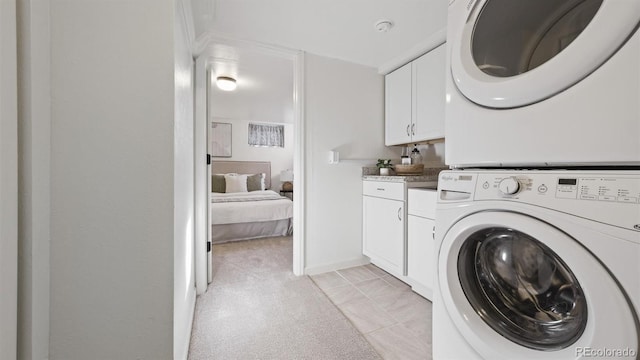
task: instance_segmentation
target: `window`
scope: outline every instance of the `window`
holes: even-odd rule
[[[265,147],[284,147],[284,125],[274,125],[252,124],[250,122],[248,132],[248,143],[250,146]]]

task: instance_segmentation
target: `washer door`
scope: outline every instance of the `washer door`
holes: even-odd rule
[[[483,358],[494,359],[532,358],[541,359],[574,358],[596,349],[618,349],[638,354],[638,333],[633,312],[625,296],[608,272],[593,255],[565,233],[546,223],[523,214],[497,211],[486,211],[470,215],[457,222],[446,234],[438,257],[438,280],[446,310],[462,335]]]
[[[450,10],[456,12],[450,15],[448,41],[452,43],[451,70],[454,82],[462,94],[471,101],[487,107],[498,108],[511,108],[525,106],[548,98],[575,84],[594,71],[616,52],[634,32],[640,21],[640,1],[634,0],[473,0],[455,3]]]

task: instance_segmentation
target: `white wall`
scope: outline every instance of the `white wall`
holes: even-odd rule
[[[51,173],[51,324],[50,359],[167,359],[173,357],[174,260],[174,0],[101,1],[67,0],[51,2],[51,82],[52,86]]]
[[[294,145],[293,128],[293,124],[283,124],[285,128],[285,148],[279,148],[254,147],[248,145],[248,125],[251,121],[243,120],[214,119],[211,122],[223,122],[232,124],[232,157],[228,158],[213,158],[213,160],[226,161],[271,161],[271,178],[272,190],[277,191],[281,190],[280,178],[280,171],[293,168],[293,151]],[[212,169],[214,174],[216,169]]]
[[[49,358],[49,310],[50,290],[49,286],[50,206],[50,153],[51,149],[50,134],[51,127],[50,106],[50,55],[49,0],[18,0],[18,58],[21,65],[19,69],[19,205],[19,268],[18,329],[18,359],[41,360]]]
[[[195,205],[194,150],[194,102],[193,61],[190,48],[190,39],[188,34],[186,20],[181,2],[176,2],[175,31],[175,94],[174,183],[174,220],[175,224],[174,231],[174,327],[173,331],[174,341],[174,359],[187,359],[195,302],[194,243],[195,239],[194,216]]]
[[[17,292],[17,270],[18,266],[17,245],[18,222],[17,181],[18,164],[17,155],[18,140],[17,125],[17,95],[16,32],[16,11],[15,0],[0,1],[0,69],[0,290],[0,359],[16,359],[16,349],[17,337],[16,332]]]
[[[328,164],[328,151],[339,148],[341,157],[355,159],[399,158],[399,151],[384,147],[384,79],[375,69],[307,53],[305,67],[305,97],[306,139],[307,145],[305,169],[307,179],[305,272],[313,273],[355,265],[366,261],[362,254],[362,199],[361,164],[354,163]]]

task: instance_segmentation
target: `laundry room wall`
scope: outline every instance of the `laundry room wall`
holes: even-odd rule
[[[399,148],[384,147],[384,79],[376,69],[306,53],[305,72],[305,110],[306,132],[305,169],[307,180],[306,208],[307,226],[305,236],[306,244],[305,269],[306,273],[317,273],[361,264],[368,261],[362,254],[362,165],[375,165],[375,159],[383,157],[400,159]],[[342,159],[371,159],[371,161],[355,162],[344,161],[340,164],[332,165],[328,163],[328,152],[338,149]]]

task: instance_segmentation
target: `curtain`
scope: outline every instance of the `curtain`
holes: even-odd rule
[[[253,124],[249,123],[248,140],[248,144],[252,146],[279,147],[284,147],[284,125],[273,125]]]

